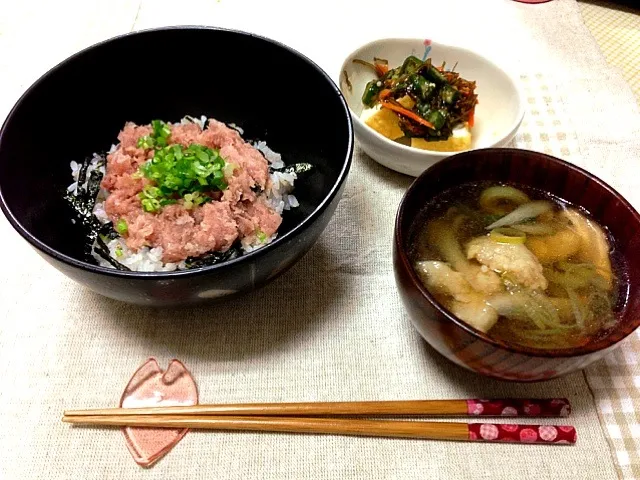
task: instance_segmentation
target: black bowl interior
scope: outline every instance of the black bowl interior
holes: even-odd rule
[[[73,213],[62,196],[71,179],[70,160],[80,161],[93,153],[109,150],[126,121],[145,124],[156,118],[175,122],[187,115],[212,117],[227,123],[235,123],[244,129],[244,138],[266,140],[270,148],[282,154],[285,163],[309,162],[317,168],[312,174],[296,183],[295,193],[301,206],[285,213],[278,237],[283,237],[310,216],[327,197],[347,170],[353,141],[347,106],[337,88],[325,73],[305,57],[284,46],[263,38],[240,32],[207,28],[187,28],[181,27],[146,31],[115,38],[80,52],[48,72],[25,93],[7,119],[0,134],[0,191],[5,212],[14,225],[35,246],[68,261],[65,257],[84,261],[85,230],[72,223]]]

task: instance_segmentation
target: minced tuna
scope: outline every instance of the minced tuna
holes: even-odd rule
[[[119,144],[107,157],[106,172],[101,185],[108,194],[104,204],[104,211],[114,225],[127,225],[120,231],[128,248],[135,252],[144,247],[162,247],[162,262],[177,262],[213,251],[224,252],[240,239],[245,245],[272,237],[277,231],[282,221],[281,215],[259,194],[270,187],[269,164],[263,155],[250,144],[243,140],[238,132],[215,120],[210,120],[205,130],[196,123],[168,125],[170,132],[167,141],[168,145],[179,144],[186,148],[195,143],[216,150],[225,162],[224,177],[227,187],[222,191],[209,193],[211,200],[200,205],[187,204],[184,199],[177,199],[177,203],[169,204],[156,211],[151,212],[143,210],[140,195],[146,185],[153,185],[152,181],[140,175],[138,168],[153,157],[155,149],[138,147],[139,140],[153,131],[151,125],[139,126],[128,122],[118,136]]]

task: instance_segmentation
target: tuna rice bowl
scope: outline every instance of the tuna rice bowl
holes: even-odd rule
[[[156,120],[143,126],[127,121],[117,137],[118,142],[106,154],[95,154],[81,163],[71,161],[72,182],[64,193],[77,215],[73,222],[81,222],[87,229],[86,256],[101,266],[130,271],[162,272],[201,267],[232,259],[267,245],[277,237],[283,214],[299,205],[293,193],[294,183],[299,175],[312,169],[312,165],[302,163],[286,166],[279,155],[268,147],[265,142],[244,140],[242,128],[205,117],[196,118],[188,116],[175,123]]]

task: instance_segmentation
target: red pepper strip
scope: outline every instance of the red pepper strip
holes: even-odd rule
[[[380,91],[379,96],[380,101],[385,100],[392,92],[392,90],[390,89],[384,89]]]
[[[380,77],[384,76],[388,71],[389,70],[388,65],[387,65],[376,63],[375,65],[375,69],[377,73]]]
[[[474,126],[474,121],[475,109],[473,109],[470,113],[469,115],[468,122],[470,128]]]
[[[384,108],[387,108],[395,112],[413,120],[429,128],[434,129],[434,125],[429,122],[415,113],[407,109],[400,106],[387,101],[382,101],[380,105]]]

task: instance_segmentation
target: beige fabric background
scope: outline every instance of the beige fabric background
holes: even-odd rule
[[[579,0],[580,10],[585,23],[598,43],[602,52],[609,63],[620,69],[623,76],[635,93],[637,98],[640,102],[640,5],[636,4],[635,8],[631,8],[632,1],[625,4],[596,0]]]
[[[54,270],[17,236],[4,219],[0,220],[2,251],[9,252],[0,279],[0,417],[0,478],[243,478],[534,479],[616,479],[616,468],[593,396],[582,372],[543,384],[521,385],[488,380],[459,369],[435,354],[411,327],[396,295],[391,266],[391,233],[397,204],[412,179],[381,168],[357,149],[344,197],[334,218],[315,248],[285,276],[247,298],[208,308],[153,310],[127,306],[86,291]],[[326,1],[304,6],[300,3],[186,0],[178,3],[153,0],[82,3],[66,0],[52,4],[42,1],[25,6],[0,4],[0,117],[4,117],[22,91],[47,68],[79,48],[118,33],[158,25],[200,23],[236,27],[271,36],[303,51],[336,78],[342,58],[357,44],[373,38],[396,35],[427,36],[449,43],[470,44],[509,69],[522,83],[530,101],[526,121],[514,144],[550,152],[586,167],[616,187],[638,207],[640,202],[635,162],[640,152],[640,116],[628,86],[605,62],[583,24],[576,3],[566,0],[533,6],[504,1],[453,1],[441,6],[428,4],[428,14],[435,19],[460,7],[456,29],[428,19],[420,26],[388,22],[388,3]],[[524,396],[569,396],[575,407],[570,421],[578,428],[578,444],[573,447],[494,445],[316,436],[192,432],[150,471],[134,464],[118,430],[70,428],[58,421],[64,408],[115,405],[132,372],[151,355],[165,365],[173,356],[183,361],[196,377],[202,402],[344,400]],[[425,8],[425,2],[406,2],[408,10]]]
[[[590,387],[592,388],[601,418],[610,442],[620,477],[625,480],[640,478],[640,420],[636,412],[640,411],[640,341],[636,340],[624,343],[616,352],[587,370]],[[581,12],[585,23],[598,43],[608,62],[616,67],[635,93],[637,103],[640,104],[640,10],[605,2],[589,0],[580,2]]]

